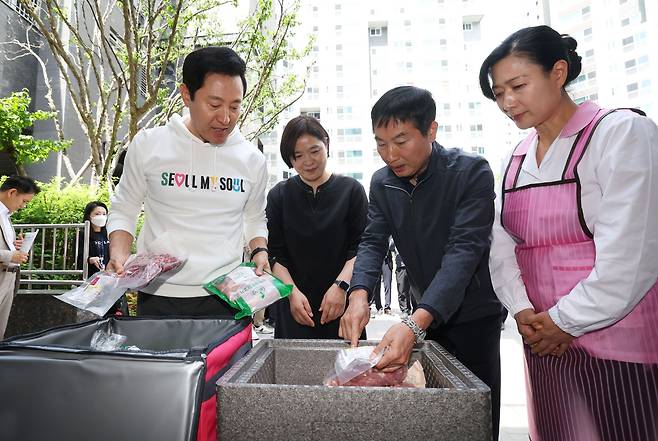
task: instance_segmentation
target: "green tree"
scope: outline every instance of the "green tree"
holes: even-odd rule
[[[161,124],[182,107],[177,88],[184,55],[196,47],[208,45],[227,45],[235,47],[247,61],[250,78],[250,90],[242,105],[247,110],[241,124],[250,140],[276,124],[279,114],[303,95],[305,83],[292,72],[277,71],[276,66],[284,60],[291,62],[304,58],[310,49],[310,43],[300,49],[293,48],[290,41],[298,24],[297,15],[299,0],[259,0],[237,32],[225,30],[222,21],[227,9],[238,6],[238,0],[120,0],[73,2],[70,10],[64,7],[61,0],[18,0],[51,50],[84,132],[89,140],[89,158],[80,171],[67,170],[73,182],[90,166],[97,177],[110,178],[115,164],[115,158],[123,145],[135,135],[139,129]],[[39,53],[30,44],[22,46],[26,53],[39,58]]]
[[[71,145],[70,141],[58,141],[43,139],[36,139],[25,132],[32,127],[36,121],[48,120],[56,116],[55,112],[37,111],[32,112],[29,110],[31,99],[27,90],[12,93],[9,97],[0,98],[0,149],[8,153],[16,165],[19,175],[26,175],[24,165],[42,161],[46,159],[51,152],[63,149]]]

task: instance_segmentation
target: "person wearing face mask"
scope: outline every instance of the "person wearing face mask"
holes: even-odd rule
[[[89,242],[89,251],[87,259],[88,267],[88,277],[100,271],[105,269],[110,259],[110,243],[108,237],[106,226],[108,214],[107,205],[100,201],[92,201],[87,204],[84,211],[83,221],[90,221]],[[110,309],[105,316],[116,315],[128,315],[127,299],[123,295]],[[82,268],[83,251],[84,241],[81,232],[78,248],[78,268]]]
[[[110,254],[109,250],[110,244],[108,237],[106,226],[108,209],[105,203],[98,201],[92,201],[87,204],[84,211],[83,221],[90,221],[89,248],[89,254],[87,259],[88,267],[88,277],[101,270],[104,270],[110,259]],[[83,258],[82,254],[83,241],[79,241],[78,266],[82,266],[81,258]]]
[[[22,237],[16,237],[14,229],[9,216],[17,210],[25,207],[40,190],[38,186],[31,178],[19,176],[8,176],[0,187],[0,293],[0,340],[3,340],[14,296],[18,290],[20,278],[19,268],[21,263],[27,262],[28,254],[20,250],[23,242]]]
[[[296,170],[297,175],[279,183],[270,190],[267,199],[268,240],[273,273],[284,282],[294,286],[291,295],[277,304],[275,338],[324,339],[338,339],[339,320],[346,308],[346,294],[350,282],[358,244],[366,223],[367,197],[361,184],[354,178],[332,174],[327,168],[329,136],[318,120],[310,116],[299,116],[289,121],[283,132],[280,145],[281,155],[285,163]]]

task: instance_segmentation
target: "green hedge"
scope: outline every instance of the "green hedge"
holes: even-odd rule
[[[109,207],[109,196],[106,188],[99,188],[84,184],[77,184],[70,186],[60,185],[57,178],[48,183],[39,183],[41,190],[25,208],[13,214],[11,221],[15,224],[38,223],[50,224],[67,223],[81,223],[83,219],[84,209],[88,202],[96,200],[104,201]]]

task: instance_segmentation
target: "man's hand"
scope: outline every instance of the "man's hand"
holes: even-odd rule
[[[552,354],[558,356],[563,354],[573,340],[575,338],[561,329],[552,321],[548,312],[542,312],[527,318],[535,331],[535,335],[540,339],[533,338],[531,343],[525,342],[531,346],[532,352],[541,356]]]
[[[118,256],[112,255],[106,267],[106,271],[110,272],[114,272],[118,274],[118,275],[122,274],[124,270],[124,266],[130,254],[125,254]]]
[[[366,290],[362,289],[357,289],[352,292],[349,297],[349,306],[341,318],[339,328],[339,336],[351,342],[351,347],[356,347],[360,336],[370,319],[370,308],[368,302],[368,295]]]
[[[346,299],[346,295],[345,291],[335,284],[332,284],[330,288],[326,292],[323,297],[323,299],[319,309],[322,313],[320,323],[323,324],[330,322],[341,316],[345,310]]]
[[[123,273],[125,263],[130,255],[130,250],[134,237],[126,231],[119,230],[111,232],[109,237],[110,243],[110,259],[106,267],[107,272],[114,272],[120,275]]]
[[[23,234],[21,232],[16,238],[13,243],[16,250],[20,250],[22,247],[24,240]]]
[[[12,251],[11,262],[16,263],[18,264],[27,262],[28,258],[28,254],[19,250]]]
[[[258,276],[262,276],[266,272],[271,273],[271,269],[269,264],[268,253],[264,251],[256,253],[251,261],[256,264],[255,272]]]
[[[294,286],[292,292],[289,297],[290,309],[291,314],[296,322],[304,326],[314,327],[314,323],[312,319],[313,315],[310,305],[306,296]]]
[[[390,372],[394,371],[402,366],[406,366],[409,360],[415,341],[415,336],[411,329],[403,323],[398,323],[390,328],[386,333],[381,341],[373,351],[378,354],[383,351],[383,357],[375,367],[386,372]]]

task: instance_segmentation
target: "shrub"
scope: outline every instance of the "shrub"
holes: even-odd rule
[[[109,205],[109,196],[106,188],[99,188],[84,184],[77,184],[60,188],[60,182],[56,178],[47,183],[39,183],[41,190],[25,208],[13,214],[11,221],[15,224],[38,223],[48,224],[69,223],[81,223],[83,219],[84,208],[88,202],[96,200],[102,201]]]

